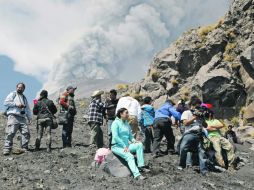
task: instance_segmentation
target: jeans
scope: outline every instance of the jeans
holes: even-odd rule
[[[151,152],[151,146],[153,142],[153,137],[152,126],[148,126],[146,127],[142,127],[142,131],[145,135],[144,143],[145,149],[144,151],[147,152]]]
[[[173,131],[171,127],[171,121],[167,118],[156,118],[154,122],[154,135],[153,150],[153,154],[155,154],[159,153],[160,149],[160,143],[164,135],[167,141],[167,150],[175,150],[174,145],[175,141],[175,137],[173,133]]]
[[[112,133],[111,128],[112,124],[114,120],[108,120],[107,123],[108,131],[108,135],[110,135]]]
[[[186,166],[186,161],[188,152],[198,152],[199,164],[201,173],[205,173],[207,170],[206,164],[205,153],[204,149],[203,149],[199,138],[198,135],[190,133],[186,134],[185,134],[181,142],[180,147],[180,161],[179,166],[183,167],[184,169]]]
[[[126,161],[127,161],[129,167],[134,177],[135,178],[139,176],[140,176],[140,174],[139,170],[136,165],[134,157],[132,153],[136,153],[137,159],[138,168],[139,167],[143,167],[144,165],[144,159],[143,148],[143,144],[139,142],[139,143],[130,144],[128,148],[129,148],[129,152],[124,152],[124,148],[116,146],[117,145],[112,146],[112,152],[117,155],[121,157]]]
[[[63,147],[71,147],[72,138],[73,126],[73,121],[68,121],[68,124],[63,125],[62,134]]]

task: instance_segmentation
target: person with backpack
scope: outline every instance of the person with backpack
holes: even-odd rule
[[[167,99],[163,105],[158,109],[157,109],[155,113],[154,128],[154,133],[153,152],[153,157],[155,158],[163,155],[161,150],[160,152],[160,143],[164,135],[167,141],[167,149],[165,153],[169,153],[174,154],[175,152],[175,146],[174,148],[175,141],[175,137],[171,126],[172,124],[171,117],[173,116],[176,120],[180,120],[181,114],[175,110],[174,106],[174,102],[171,100]]]
[[[75,95],[75,91],[77,88],[72,86],[68,86],[66,90],[61,96],[59,101],[60,107],[60,112],[64,113],[68,113],[65,115],[65,119],[66,121],[63,125],[62,134],[63,148],[70,147],[72,146],[72,136],[73,128],[74,118],[76,114],[77,113],[74,99]]]
[[[144,152],[147,153],[151,153],[151,145],[153,142],[153,125],[155,114],[155,112],[153,107],[151,104],[152,100],[151,97],[145,97],[143,100],[144,104],[141,108],[142,112],[141,113],[141,118],[139,122],[141,127],[142,132],[145,134],[145,138],[144,143],[145,148]]]
[[[51,150],[51,129],[53,125],[53,119],[54,115],[57,111],[57,109],[53,101],[48,99],[48,93],[46,90],[42,90],[40,94],[40,97],[37,104],[36,103],[33,109],[33,114],[36,115],[37,115],[37,136],[35,144],[36,150],[39,150],[41,142],[41,141],[44,131],[46,131],[47,138],[46,142],[47,148],[47,152],[50,152]]]
[[[4,155],[9,155],[12,149],[13,143],[13,138],[14,138],[17,131],[19,130],[21,134],[21,147],[24,151],[28,151],[28,146],[30,139],[30,131],[28,125],[30,125],[32,121],[32,114],[30,109],[29,104],[24,94],[23,94],[25,90],[25,84],[23,83],[18,83],[16,86],[16,91],[10,93],[6,98],[4,102],[4,106],[8,108],[6,110],[7,122],[7,126],[5,131],[6,135],[5,136],[5,140],[3,152]]]

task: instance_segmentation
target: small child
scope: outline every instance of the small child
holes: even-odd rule
[[[151,153],[151,146],[153,142],[153,125],[155,114],[155,112],[153,106],[151,105],[152,101],[151,97],[145,97],[143,100],[144,103],[142,107],[141,108],[142,111],[141,114],[140,124],[142,132],[145,134],[144,146],[145,146],[144,152],[147,153]]]

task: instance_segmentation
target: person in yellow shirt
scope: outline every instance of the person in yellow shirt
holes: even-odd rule
[[[225,138],[221,135],[220,130],[220,129],[224,127],[222,123],[217,119],[214,118],[214,113],[211,111],[209,111],[209,115],[206,121],[207,125],[208,137],[212,143],[215,151],[215,155],[216,161],[221,167],[225,167],[225,163],[223,159],[221,151],[222,151],[223,148],[226,152],[229,165],[229,167],[233,166],[233,165],[235,158],[234,150],[233,146],[228,139]]]

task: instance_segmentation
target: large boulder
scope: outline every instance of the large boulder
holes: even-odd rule
[[[254,62],[253,43],[254,35],[253,30],[254,24],[254,16],[253,12],[254,8],[254,0],[249,0],[243,1],[237,0],[232,2],[230,10],[225,17],[216,23],[210,25],[187,31],[182,35],[173,43],[167,48],[156,54],[150,66],[148,74],[142,82],[140,92],[151,95],[156,101],[156,105],[164,101],[167,93],[172,99],[178,99],[182,98],[187,99],[194,94],[198,95],[206,102],[212,103],[220,118],[238,116],[242,107],[245,107],[254,102]]]
[[[112,153],[108,154],[110,155],[107,155],[106,159],[101,167],[103,167],[104,171],[105,171],[109,174],[115,177],[127,177],[131,175],[131,173],[128,167],[127,166],[127,162],[123,160],[123,159],[118,156],[117,156]]]
[[[248,122],[253,122],[254,124],[254,102],[251,103],[251,104],[247,106],[244,112],[244,117],[247,121]]]

